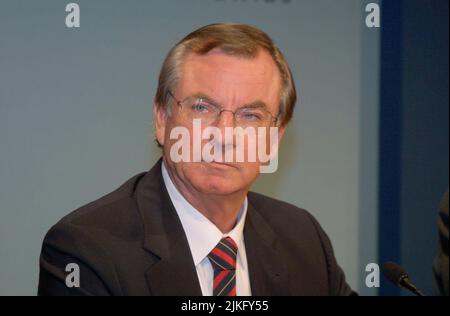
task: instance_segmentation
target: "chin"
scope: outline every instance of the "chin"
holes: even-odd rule
[[[242,186],[235,182],[230,180],[232,179],[227,179],[216,176],[211,176],[199,177],[197,176],[193,183],[196,188],[200,191],[206,194],[225,195],[231,194],[240,190],[242,190]]]
[[[199,191],[206,194],[227,195],[244,189],[245,185],[241,180],[241,176],[237,170],[217,170],[209,168],[205,168],[204,166],[201,168],[192,168],[185,173],[192,185]]]

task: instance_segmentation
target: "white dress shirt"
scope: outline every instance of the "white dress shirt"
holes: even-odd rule
[[[238,296],[250,296],[251,292],[245,246],[243,232],[245,220],[247,212],[247,197],[245,199],[238,216],[237,225],[229,232],[224,234],[208,219],[188,202],[182,195],[175,186],[172,181],[163,162],[162,165],[162,173],[163,179],[171,200],[181,221],[184,231],[186,235],[198,277],[203,296],[213,296],[213,288],[214,272],[211,264],[207,256],[212,251],[222,238],[229,236],[236,242],[238,249],[236,267],[236,292]]]

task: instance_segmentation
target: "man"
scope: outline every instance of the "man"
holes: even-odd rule
[[[274,148],[259,142],[254,148],[248,133],[244,141],[237,143],[238,128],[261,129],[268,137],[270,128],[276,128],[278,144],[292,115],[296,99],[295,85],[288,65],[281,52],[264,32],[251,26],[238,24],[213,24],[199,29],[186,36],[170,51],[162,66],[154,107],[157,143],[162,147],[163,157],[150,171],[133,177],[115,191],[71,213],[52,228],[45,238],[40,260],[39,295],[203,295],[225,296],[244,295],[349,295],[354,293],[347,284],[343,272],[336,262],[330,241],[317,222],[309,213],[295,206],[248,191],[268,161],[260,158],[250,159],[253,150]],[[194,149],[179,155],[179,140],[171,134],[177,130],[190,132],[184,143]],[[65,284],[69,273],[64,269],[72,262],[79,268],[79,285]],[[195,158],[210,143],[220,154],[211,160],[204,156]],[[246,152],[244,161],[219,159],[230,153],[234,156]],[[199,139],[195,129],[203,132],[211,127],[217,130],[205,138]],[[233,137],[225,137],[230,127]]]

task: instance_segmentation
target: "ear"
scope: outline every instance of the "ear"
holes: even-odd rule
[[[166,109],[159,105],[155,103],[153,107],[153,111],[155,122],[155,136],[158,142],[163,146],[164,144],[165,136],[165,132],[167,120],[167,116]]]
[[[279,126],[278,129],[278,147],[281,143],[281,141],[284,135],[284,133],[286,129],[286,125],[282,125],[284,126]]]

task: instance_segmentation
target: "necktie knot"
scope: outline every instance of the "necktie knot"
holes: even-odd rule
[[[222,239],[210,253],[209,252],[208,258],[212,265],[214,270],[234,270],[236,269],[237,245],[231,237],[227,237]]]

